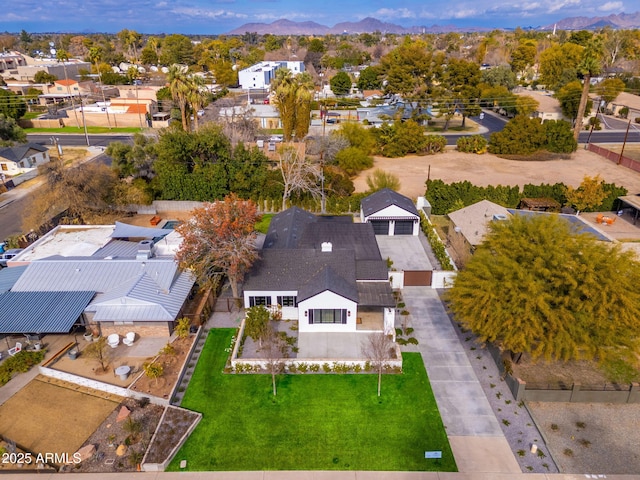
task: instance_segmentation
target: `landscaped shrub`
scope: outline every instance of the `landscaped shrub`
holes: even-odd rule
[[[443,270],[453,270],[454,268],[448,255],[446,252],[445,246],[440,239],[437,234],[431,223],[423,212],[420,210],[421,222],[420,221],[421,227],[427,238],[434,254],[440,263]]]
[[[8,358],[0,366],[0,386],[6,384],[12,377],[14,373],[25,373],[44,359],[45,354],[45,350],[35,351],[28,351],[22,350],[15,355]]]
[[[543,123],[546,137],[546,143],[544,147],[548,151],[556,153],[569,153],[574,152],[577,148],[577,142],[574,138],[570,123],[562,120],[555,121],[551,120]]]
[[[456,144],[459,152],[482,154],[486,153],[488,143],[486,139],[481,135],[473,135],[471,136],[464,136],[459,138]]]

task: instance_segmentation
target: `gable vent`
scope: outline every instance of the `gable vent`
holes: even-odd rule
[[[321,252],[332,252],[332,243],[330,242],[323,242],[321,245]]]

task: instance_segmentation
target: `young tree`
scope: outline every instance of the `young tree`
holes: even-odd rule
[[[478,335],[482,341],[492,342],[504,349],[516,353],[530,353],[534,358],[557,359],[602,359],[622,348],[638,353],[637,333],[640,326],[640,291],[634,287],[640,280],[640,265],[630,252],[622,252],[618,246],[599,241],[589,233],[578,233],[570,223],[555,215],[515,215],[506,221],[491,222],[490,231],[463,270],[458,273],[453,287],[448,294],[450,306],[458,321]]]
[[[577,189],[567,185],[566,191],[567,205],[575,207],[578,212],[583,211],[589,211],[601,205],[603,201],[608,195],[604,188],[604,182],[600,176],[596,175],[595,177],[585,176]]]
[[[288,357],[289,346],[285,340],[272,325],[268,325],[262,337],[262,344],[260,351],[265,361],[267,369],[272,378],[272,389],[274,397],[277,395],[276,376],[284,371],[284,359]]]
[[[155,379],[156,386],[159,378],[163,376],[164,372],[164,368],[162,364],[158,362],[147,362],[143,364],[143,369],[146,376],[151,379]]]
[[[363,347],[363,353],[374,368],[378,375],[377,390],[377,396],[381,396],[381,380],[383,371],[388,362],[393,359],[395,354],[394,343],[391,337],[383,332],[379,332],[377,333],[369,334],[366,344]]]
[[[101,367],[102,371],[106,371],[108,365],[111,358],[110,352],[111,348],[108,345],[106,337],[102,336],[95,341],[91,343],[86,347],[82,353],[86,358],[91,359],[97,360]]]
[[[176,257],[181,267],[190,269],[201,286],[217,284],[221,273],[228,277],[234,297],[239,298],[239,284],[243,279],[245,273],[258,257],[255,241],[256,235],[254,227],[257,219],[256,206],[252,201],[239,199],[235,194],[230,194],[222,202],[206,203],[201,207],[194,209],[190,220],[179,225],[176,229],[182,236],[183,240]]]
[[[262,344],[262,340],[266,332],[269,327],[270,313],[263,305],[251,307],[245,311],[245,333],[253,340],[259,342],[260,347]]]
[[[300,192],[307,192],[315,196],[321,193],[318,184],[322,173],[320,167],[312,162],[307,158],[301,155],[297,148],[290,146],[282,146],[278,155],[278,166],[282,179],[283,186],[282,209],[285,211],[287,202],[293,193]]]

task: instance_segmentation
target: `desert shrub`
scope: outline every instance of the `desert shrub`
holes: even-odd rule
[[[464,136],[459,138],[456,144],[458,151],[469,153],[483,154],[487,151],[487,147],[488,141],[481,135],[473,135],[471,136]]]
[[[357,174],[361,171],[373,167],[373,158],[370,156],[363,150],[357,147],[348,147],[339,151],[336,155],[336,161],[339,167],[343,169],[348,175],[353,176]]]
[[[175,326],[175,331],[176,335],[180,338],[184,338],[188,336],[189,335],[190,327],[190,321],[187,317],[183,317],[178,320],[176,325]]]
[[[539,119],[533,119],[523,115],[518,115],[505,125],[502,131],[491,134],[488,149],[490,153],[499,154],[530,154],[538,150],[543,149],[546,142],[545,128],[541,123]]]
[[[167,343],[160,351],[161,354],[168,355],[174,355],[176,354],[176,350],[174,346],[170,343]]]
[[[309,370],[315,373],[317,373],[320,369],[320,365],[314,363],[309,366]]]
[[[445,137],[441,135],[426,135],[424,138],[422,152],[429,154],[434,154],[444,152],[447,142]],[[421,153],[420,151],[416,153]]]

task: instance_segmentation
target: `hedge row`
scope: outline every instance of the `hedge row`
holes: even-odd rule
[[[446,252],[445,246],[440,239],[433,226],[424,213],[420,210],[421,222],[421,227],[427,238],[434,254],[440,263],[442,270],[446,270],[450,271],[454,269],[449,256]]]

